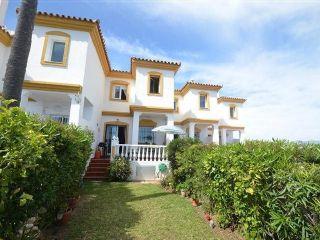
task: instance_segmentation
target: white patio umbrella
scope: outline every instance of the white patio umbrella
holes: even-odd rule
[[[171,134],[184,135],[186,134],[184,130],[179,127],[175,126],[165,125],[157,127],[151,130],[154,132],[158,132]]]

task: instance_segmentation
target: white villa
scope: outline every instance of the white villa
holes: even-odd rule
[[[189,81],[180,89],[175,89],[175,75],[180,67],[180,63],[131,57],[131,70],[125,71],[112,69],[106,49],[106,45],[98,21],[85,18],[80,18],[44,12],[38,12],[36,17],[31,49],[24,82],[21,105],[27,112],[49,116],[61,122],[73,124],[88,128],[93,131],[95,138],[95,147],[101,142],[105,142],[110,145],[113,136],[118,136],[120,144],[142,145],[165,145],[175,137],[171,134],[155,133],[151,131],[154,127],[162,125],[176,125],[184,129],[189,137],[199,139],[205,143],[223,144],[233,142],[242,141],[244,137],[244,124],[242,120],[242,106],[246,99],[220,96],[222,86]],[[0,32],[0,93],[2,90],[4,76],[13,36],[2,26]],[[2,25],[7,1],[0,0],[0,25]]]

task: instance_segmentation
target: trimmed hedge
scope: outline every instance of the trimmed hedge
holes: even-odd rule
[[[82,180],[82,175],[85,169],[86,163],[90,156],[93,137],[91,133],[87,131],[71,125],[63,125],[51,120],[41,120],[35,116],[30,116],[21,109],[16,107],[8,109],[3,106],[0,109],[0,230],[0,238],[9,239],[13,239],[17,238],[17,234],[23,235],[25,239],[35,239],[34,234],[38,234],[40,229],[55,221],[58,212],[66,209],[68,199],[77,196]]]
[[[317,239],[320,235],[320,225],[319,221],[320,213],[320,145],[311,144],[305,145],[283,141],[249,141],[243,144],[239,143],[221,146],[206,146],[197,144],[184,148],[176,149],[176,154],[169,152],[169,156],[176,156],[168,159],[175,162],[172,169],[171,186],[177,189],[182,188],[188,191],[192,195],[198,197],[211,212],[217,215],[220,226],[233,228],[238,227],[247,239]],[[176,146],[185,140],[173,140],[172,145]],[[169,151],[173,148],[168,147]]]

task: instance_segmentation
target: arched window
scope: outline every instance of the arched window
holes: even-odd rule
[[[67,62],[70,44],[70,35],[66,33],[57,31],[51,31],[46,33],[43,48],[41,62],[41,64],[46,65],[52,65],[65,67],[67,66]]]

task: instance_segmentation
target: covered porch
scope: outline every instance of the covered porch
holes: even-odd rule
[[[165,125],[174,126],[173,113],[171,112],[153,112],[142,108],[140,111],[132,111],[131,138],[131,144],[125,143],[120,143],[117,137],[113,138],[111,142],[111,158],[117,156],[126,157],[130,162],[132,171],[131,180],[156,180],[160,179],[160,174],[159,165],[164,164],[169,168],[169,163],[167,159],[166,146],[173,138],[173,134],[169,134],[154,132],[151,130],[157,127]]]
[[[88,104],[81,104],[81,96],[82,86],[74,84],[58,83],[47,82],[28,80],[24,80],[23,87],[21,99],[21,106],[28,112],[32,114],[36,114],[49,117],[64,124],[70,123],[71,124],[79,125],[81,117],[85,118],[91,113],[88,110]],[[86,116],[81,116],[81,111],[83,110]]]

